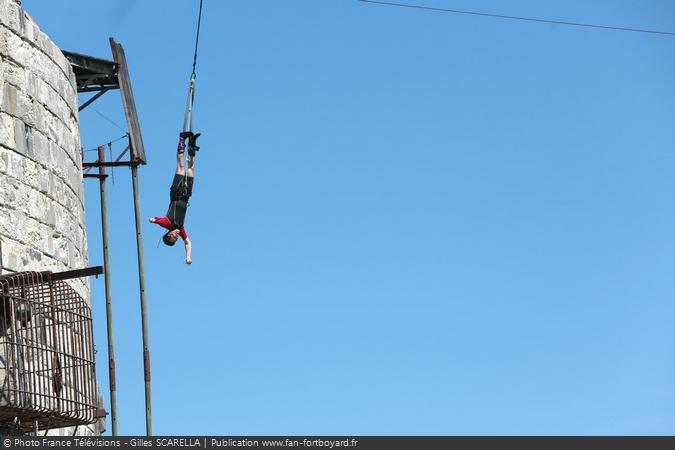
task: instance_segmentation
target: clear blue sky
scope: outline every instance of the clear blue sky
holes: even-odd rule
[[[194,124],[203,134],[187,227],[194,244],[193,266],[184,265],[181,247],[156,246],[162,229],[144,222],[155,434],[359,434],[364,435],[675,434],[675,59],[675,38],[465,16],[365,4],[355,0],[205,0]],[[90,1],[51,2],[23,0],[23,6],[62,49],[111,59],[107,37],[113,36],[126,47],[149,164],[140,169],[143,217],[165,213],[192,58],[198,1],[113,1],[93,8]],[[120,434],[144,434],[142,350],[130,175],[120,168],[108,186]],[[675,4],[671,1],[412,0],[425,5],[675,31]],[[120,136],[122,132],[89,108],[81,113],[82,144],[86,150]],[[103,280],[93,280],[100,386],[108,395]],[[85,180],[91,266],[101,264],[98,184]],[[118,93],[108,94],[93,107],[126,128]]]

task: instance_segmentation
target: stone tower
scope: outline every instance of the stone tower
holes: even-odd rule
[[[47,271],[57,272],[84,268],[88,266],[82,176],[82,163],[76,83],[70,64],[59,49],[22,8],[20,0],[0,0],[0,254],[4,275],[9,271]],[[75,279],[68,283],[90,305],[89,285],[85,279]],[[81,427],[78,434],[94,434],[93,428]]]
[[[59,49],[21,8],[18,0],[0,0],[0,233],[3,266],[13,270],[41,270],[64,271],[88,266],[84,214],[78,108],[75,79],[70,65]],[[78,289],[88,298],[88,287],[83,283]]]

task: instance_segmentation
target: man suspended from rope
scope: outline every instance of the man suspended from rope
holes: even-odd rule
[[[162,241],[168,246],[174,246],[179,236],[184,240],[186,254],[185,263],[191,265],[191,243],[184,226],[185,217],[194,182],[194,159],[199,148],[196,144],[196,140],[200,135],[188,131],[180,133],[177,151],[177,167],[170,190],[170,204],[166,216],[149,218],[149,221],[169,230],[163,236]],[[186,138],[188,142],[187,172],[185,168],[184,155]]]

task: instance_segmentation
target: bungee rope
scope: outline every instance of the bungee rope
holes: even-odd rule
[[[202,12],[203,0],[200,0],[200,5],[199,9],[197,29],[196,33],[195,46],[193,62],[192,71],[192,76],[194,79],[196,72],[197,54],[198,48],[201,20]]]
[[[187,98],[184,119],[183,132],[192,132],[192,113],[194,100],[196,73],[196,68],[198,53],[198,48],[201,24],[202,11],[203,7],[203,0],[200,0],[197,27],[195,41],[195,45],[192,68],[189,84],[188,94]]]
[[[195,91],[196,69],[198,54],[198,50],[203,4],[203,0],[200,0],[199,5],[198,19],[195,40],[195,44],[192,67],[192,71],[190,77],[187,97],[184,115],[183,128],[183,132],[192,132],[192,114],[194,102]],[[182,157],[184,166],[183,183],[183,193],[187,194],[187,172],[189,159],[187,153],[189,153],[189,140],[185,144]],[[174,202],[174,217],[176,212],[175,209],[176,207]],[[184,151],[188,146],[188,152]]]

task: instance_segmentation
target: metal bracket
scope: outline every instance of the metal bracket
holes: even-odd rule
[[[94,266],[83,269],[73,270],[61,272],[51,273],[51,280],[63,280],[82,277],[97,276],[103,273],[103,266]]]

